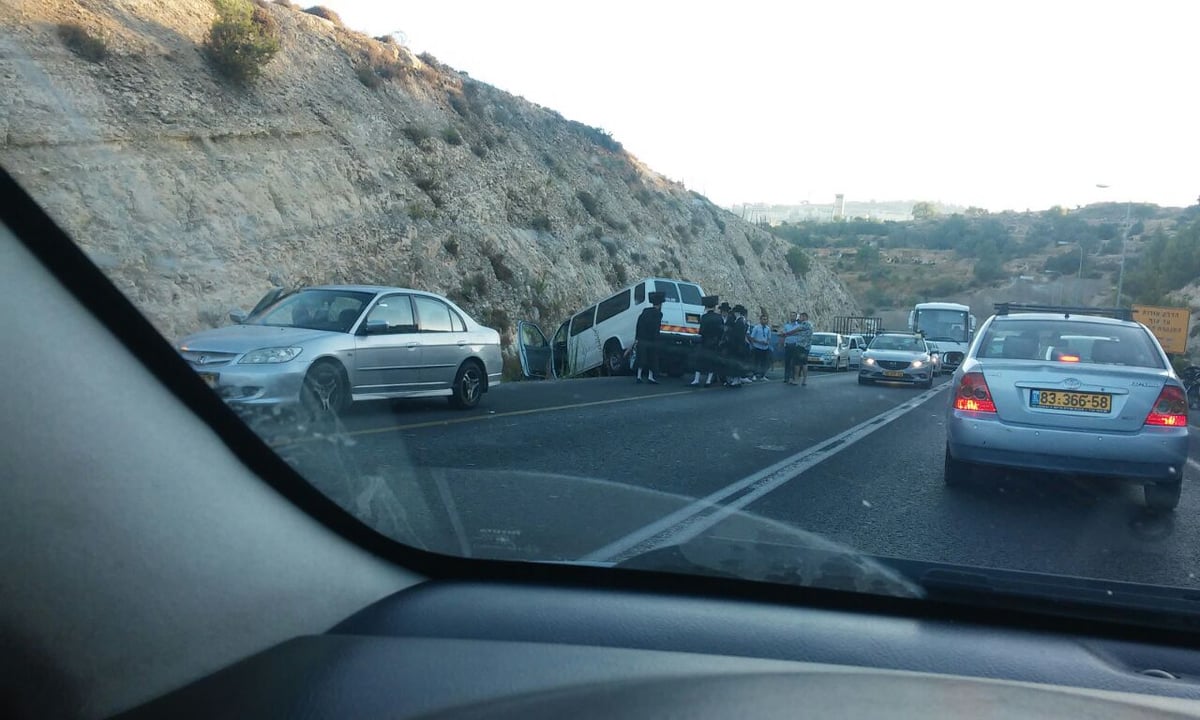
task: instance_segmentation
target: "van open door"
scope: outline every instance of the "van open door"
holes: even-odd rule
[[[543,333],[537,325],[526,321],[519,321],[517,329],[517,340],[519,357],[524,377],[545,379],[554,377],[554,370],[552,360],[552,348]]]

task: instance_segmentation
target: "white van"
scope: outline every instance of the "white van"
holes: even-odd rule
[[[629,286],[578,312],[561,324],[549,343],[538,325],[525,321],[519,322],[517,334],[518,350],[525,377],[569,377],[581,375],[599,369],[604,376],[622,374],[630,369],[626,351],[634,341],[637,320],[643,310],[649,306],[649,294],[656,291],[665,293],[663,304],[661,370],[668,375],[680,375],[688,370],[692,348],[699,340],[699,322],[704,310],[702,303],[703,290],[698,284],[680,280],[663,278],[648,278]]]

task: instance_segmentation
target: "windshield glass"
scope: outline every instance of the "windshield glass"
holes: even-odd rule
[[[1029,360],[1047,360],[1072,363],[1121,365],[1150,368],[1162,368],[1163,364],[1151,337],[1139,327],[1061,320],[1013,320],[995,321],[981,341],[978,357]]]
[[[933,592],[922,564],[974,573],[1035,572],[1047,597],[1056,578],[1084,578],[1200,591],[1200,392],[1180,378],[1200,360],[1200,151],[1193,108],[1200,3],[987,4],[867,3],[753,3],[735,10],[684,3],[398,3],[328,0],[319,5],[244,0],[0,1],[4,88],[0,96],[0,162],[184,361],[165,368],[227,407],[297,471],[289,481],[316,489],[393,542],[442,555],[662,568],[677,547],[708,547],[719,571],[759,582],[814,584],[849,566],[889,580],[847,584],[854,591]],[[998,304],[1067,308],[1070,322],[995,315]],[[870,350],[933,351],[929,357],[871,356],[851,335],[872,339]],[[1145,324],[1085,322],[1079,307]],[[47,327],[76,353],[69,331]]]
[[[933,341],[943,340],[957,342],[967,342],[970,338],[968,319],[966,312],[950,310],[942,310],[922,309],[917,311],[916,324],[915,330],[923,331],[927,339]]]
[[[303,328],[348,333],[373,296],[369,293],[323,290],[306,290],[285,297],[247,320],[247,324]]]
[[[925,352],[925,346],[924,341],[917,337],[897,335],[883,335],[875,338],[871,344],[869,349],[874,350],[891,350],[915,352]]]

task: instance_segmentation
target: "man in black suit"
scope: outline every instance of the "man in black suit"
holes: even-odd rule
[[[696,371],[691,386],[700,386],[702,373],[706,375],[705,388],[714,384],[714,376],[720,369],[720,348],[725,330],[724,319],[716,310],[719,296],[704,296],[701,301],[706,310],[700,321],[700,343],[696,351]]]
[[[659,351],[662,317],[661,307],[665,299],[665,292],[649,292],[649,301],[651,306],[643,310],[637,321],[633,348],[636,355],[636,365],[637,371],[636,382],[640,384],[642,380],[643,370],[647,371],[649,384],[658,384],[654,375],[659,363]]]

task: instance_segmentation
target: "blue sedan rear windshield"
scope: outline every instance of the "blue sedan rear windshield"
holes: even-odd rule
[[[977,353],[977,358],[997,358],[1076,363],[1107,364],[1152,368],[1164,368],[1156,343],[1150,335],[1140,327],[1064,320],[999,320],[993,323],[982,340]]]

